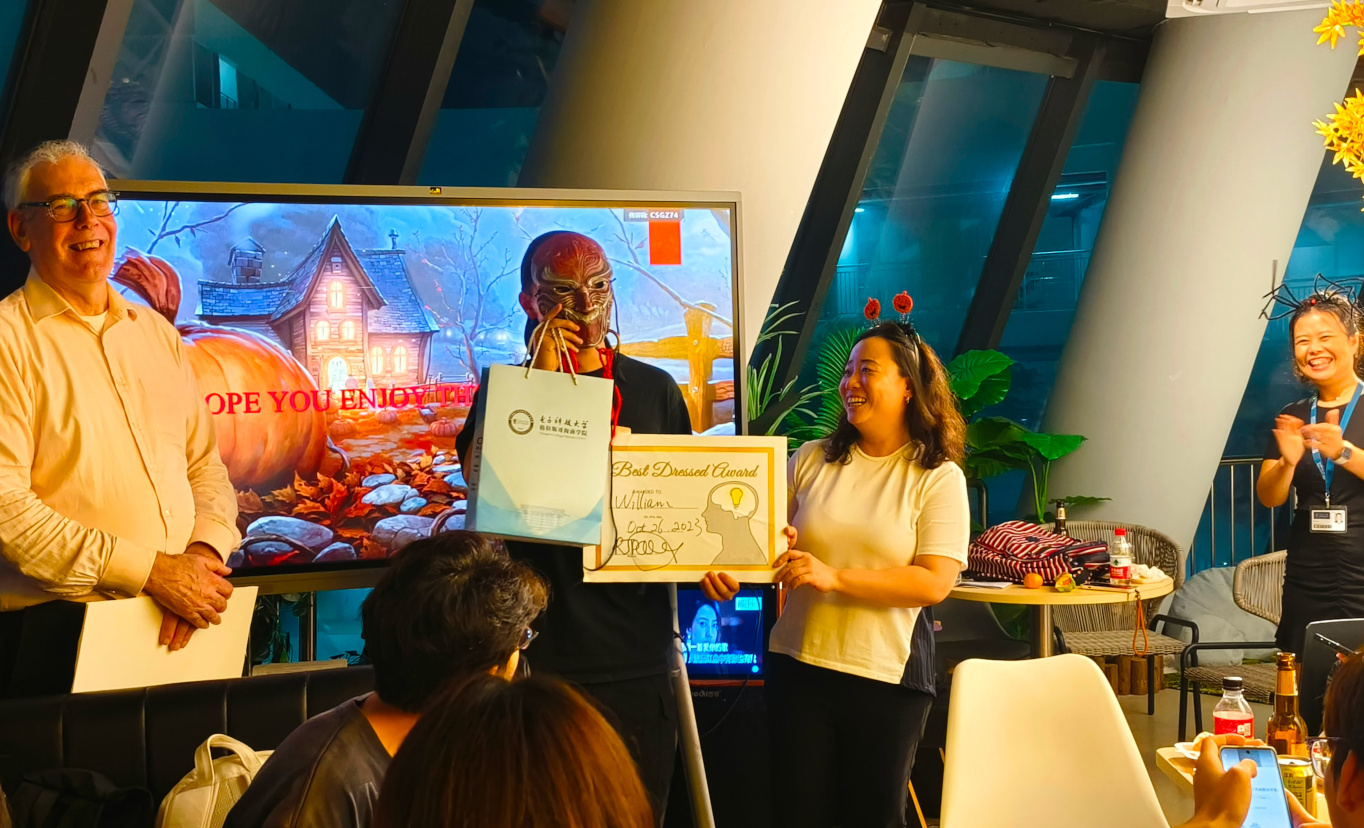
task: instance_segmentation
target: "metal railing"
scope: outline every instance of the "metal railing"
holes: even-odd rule
[[[1013,309],[1026,312],[1065,310],[1073,310],[1077,305],[1080,288],[1088,264],[1090,252],[1086,250],[1035,252],[1030,260]]]
[[[1273,508],[1260,505],[1255,489],[1262,457],[1225,457],[1220,462],[1195,537],[1188,554],[1188,576],[1209,568],[1236,565],[1247,558],[1277,549],[1285,511],[1291,511],[1291,504]]]

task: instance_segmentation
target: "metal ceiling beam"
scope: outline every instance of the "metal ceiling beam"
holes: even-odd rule
[[[1059,179],[1104,58],[1105,45],[1096,38],[1077,42],[1077,70],[1072,78],[1053,77],[1048,84],[1031,133],[1018,166],[957,343],[957,354],[968,350],[997,348],[1018,294]]]
[[[0,113],[0,162],[4,167],[32,147],[45,140],[67,138],[85,85],[87,71],[103,25],[108,0],[35,0],[19,38],[4,111]],[[0,295],[5,295],[21,286],[29,268],[27,257],[10,241],[0,243]]]
[[[348,184],[415,184],[440,109],[474,0],[407,0],[389,57],[370,105],[366,108],[344,179]]]
[[[852,218],[917,33],[927,10],[923,3],[888,2],[883,5],[868,44],[857,67],[774,294],[773,305],[792,305],[791,310],[803,314],[794,347],[777,350],[775,341],[762,342],[755,350],[751,364],[760,365],[769,358],[777,361],[774,386],[779,389],[798,377],[815,332],[823,303],[833,280],[837,259]],[[792,400],[778,400],[748,425],[749,433],[762,434],[785,416]]]

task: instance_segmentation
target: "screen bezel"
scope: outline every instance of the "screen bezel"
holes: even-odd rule
[[[740,193],[725,191],[655,191],[637,190],[346,185],[225,182],[150,181],[111,179],[108,187],[123,200],[176,200],[206,202],[249,202],[291,204],[390,205],[469,207],[573,207],[601,209],[624,206],[688,209],[728,208],[731,214],[730,237],[733,281],[732,294],[734,403],[736,434],[748,433],[746,402],[748,396],[744,331],[744,287],[742,245],[742,209]],[[295,572],[268,567],[252,567],[230,577],[234,584],[258,586],[262,595],[373,587],[388,564],[387,559],[301,566]]]

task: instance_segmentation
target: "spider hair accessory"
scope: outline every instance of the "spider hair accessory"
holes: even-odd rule
[[[1359,301],[1359,284],[1353,281],[1337,282],[1318,273],[1313,281],[1311,291],[1303,296],[1298,296],[1285,280],[1262,297],[1267,300],[1259,316],[1270,321],[1274,321],[1292,316],[1306,309],[1323,304],[1345,303],[1351,305],[1357,305]]]

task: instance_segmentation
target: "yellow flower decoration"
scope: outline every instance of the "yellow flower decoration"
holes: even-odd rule
[[[1364,95],[1357,89],[1354,96],[1335,104],[1335,112],[1324,121],[1316,121],[1313,125],[1318,133],[1324,137],[1326,149],[1334,153],[1333,163],[1339,163],[1356,179],[1364,179]],[[1333,0],[1327,15],[1313,31],[1319,35],[1318,44],[1327,43],[1334,49],[1339,39],[1345,35],[1345,28],[1349,26],[1364,30],[1364,0]],[[1360,56],[1364,56],[1364,38],[1361,38]]]
[[[1346,27],[1364,28],[1364,3],[1359,0],[1334,0],[1325,18],[1313,31],[1319,35],[1318,44],[1327,43],[1334,49],[1339,39],[1344,36]],[[1359,54],[1364,55],[1364,41]]]
[[[1364,179],[1364,94],[1356,89],[1355,95],[1347,98],[1344,102],[1335,104],[1335,112],[1324,121],[1317,121],[1313,124],[1317,132],[1324,137],[1326,149],[1334,153],[1333,163],[1340,163],[1355,178]]]

